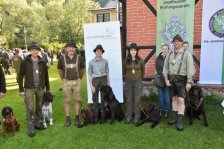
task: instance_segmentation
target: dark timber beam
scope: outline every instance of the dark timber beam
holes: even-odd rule
[[[143,1],[146,5],[151,11],[156,17],[157,15],[157,11],[155,9],[148,0],[143,0]]]
[[[200,1],[199,0],[195,0],[195,5],[198,5],[196,4]]]

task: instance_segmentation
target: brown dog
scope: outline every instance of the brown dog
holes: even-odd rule
[[[3,130],[3,135],[6,135],[7,131],[12,130],[14,135],[16,134],[16,131],[19,131],[20,125],[16,119],[13,115],[13,111],[11,107],[6,106],[6,108],[5,106],[2,110],[2,116],[3,120],[2,118]]]
[[[200,117],[199,117],[202,113],[204,121],[204,124],[207,128],[208,124],[205,112],[203,97],[203,92],[200,86],[194,85],[194,87],[193,85],[189,91],[189,96],[186,96],[189,98],[187,98],[189,103],[188,105],[187,112],[189,116],[189,124],[193,125],[193,117],[196,117],[199,121],[200,119]]]
[[[91,123],[93,123],[93,119],[94,115],[93,111],[89,108],[82,108],[81,110],[81,114],[80,115],[83,119],[83,126],[85,126]]]

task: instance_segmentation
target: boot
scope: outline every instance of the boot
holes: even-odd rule
[[[65,126],[68,127],[71,125],[71,121],[70,117],[66,117],[66,121]]]
[[[164,116],[163,115],[163,109],[160,109],[160,117]]]
[[[177,123],[177,111],[173,111],[173,119],[168,122],[169,125],[172,125]]]
[[[79,115],[76,115],[74,122],[74,124],[77,128],[78,127],[80,126]]]
[[[168,110],[164,110],[164,115],[163,115],[165,119],[167,118],[168,114]]]
[[[33,125],[29,125],[28,128],[28,136],[30,137],[34,137],[35,135],[34,126]]]
[[[178,114],[177,125],[177,130],[179,131],[183,131],[184,128],[183,123],[183,114]]]
[[[41,123],[37,123],[36,125],[35,123],[35,127],[34,125],[35,129],[40,130],[44,130],[45,128],[43,124]]]

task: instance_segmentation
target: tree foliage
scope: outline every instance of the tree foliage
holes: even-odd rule
[[[90,17],[89,10],[100,6],[91,0],[0,0],[0,44],[4,44],[10,47],[20,47],[25,46],[25,36],[27,44],[28,44],[34,41],[41,43],[62,43],[66,42],[71,39],[75,40],[81,43],[83,42],[83,24],[90,22]]]

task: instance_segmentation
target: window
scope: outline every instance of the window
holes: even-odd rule
[[[97,14],[97,22],[109,22],[110,20],[110,13],[106,13],[102,14]]]

